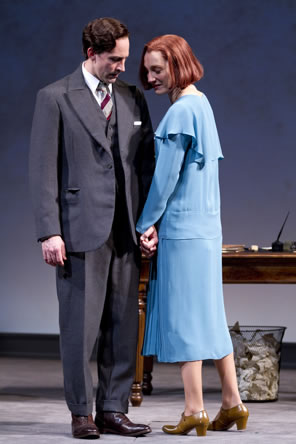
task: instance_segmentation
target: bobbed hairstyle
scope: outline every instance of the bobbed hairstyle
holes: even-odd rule
[[[171,78],[171,88],[173,89],[177,88],[184,89],[189,85],[198,81],[203,77],[204,70],[201,64],[194,54],[191,48],[185,39],[177,35],[167,34],[154,38],[144,46],[140,66],[139,74],[142,85],[147,90],[152,88],[147,79],[147,71],[144,65],[144,57],[147,52],[156,51],[160,51],[164,59],[168,61],[169,70]]]
[[[116,19],[107,17],[104,18],[99,18],[95,19],[87,24],[83,30],[82,36],[82,40],[83,50],[86,60],[88,58],[87,51],[90,46],[97,55],[104,52],[110,52],[115,48],[117,39],[130,36],[127,27],[122,23]]]

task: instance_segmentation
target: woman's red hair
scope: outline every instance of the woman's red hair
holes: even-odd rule
[[[146,52],[156,51],[160,51],[164,59],[168,61],[169,68],[171,79],[171,89],[177,88],[184,89],[189,85],[198,81],[203,77],[203,68],[201,64],[195,56],[191,48],[185,39],[176,35],[167,34],[167,35],[160,36],[153,39],[144,46],[140,66],[139,75],[144,89],[151,89],[152,86],[149,83],[147,79],[147,71],[144,65],[144,59]]]

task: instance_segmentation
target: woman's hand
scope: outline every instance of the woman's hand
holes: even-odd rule
[[[152,257],[155,253],[157,248],[158,240],[157,230],[156,230],[155,226],[151,226],[146,232],[141,235],[140,240],[140,248],[143,254],[148,258]]]

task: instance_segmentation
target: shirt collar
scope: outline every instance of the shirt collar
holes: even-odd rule
[[[82,63],[82,71],[84,79],[87,85],[94,95],[96,92],[98,86],[101,82],[98,78],[93,75],[85,68],[84,63]],[[110,93],[111,95],[112,93],[112,84],[110,83],[109,82],[108,86]]]

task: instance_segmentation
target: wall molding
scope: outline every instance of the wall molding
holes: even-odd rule
[[[60,359],[59,340],[59,334],[33,334],[11,333],[0,333],[0,357],[11,357],[47,359]],[[296,343],[292,342],[287,343],[283,342],[282,347],[281,368],[287,368],[296,369]],[[93,353],[92,359],[95,359],[95,353]],[[211,361],[206,361],[207,363]]]

